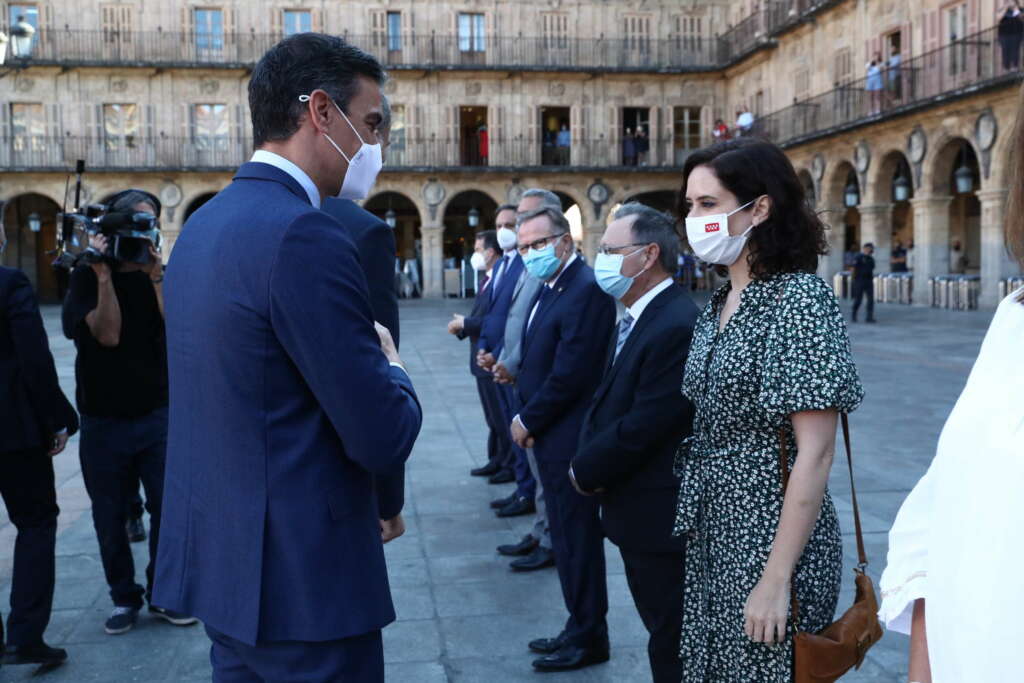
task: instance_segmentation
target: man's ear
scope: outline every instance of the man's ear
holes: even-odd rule
[[[327,132],[331,117],[331,112],[334,108],[333,102],[329,95],[322,89],[316,89],[310,95],[307,104],[307,115],[310,119],[318,132],[323,133]]]

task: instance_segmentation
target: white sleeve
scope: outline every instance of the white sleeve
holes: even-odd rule
[[[920,480],[902,504],[889,535],[889,547],[886,567],[880,580],[881,604],[878,616],[887,629],[906,634],[910,633],[912,612],[915,600],[926,597],[928,578],[928,546],[933,494],[931,480],[932,473],[930,469]]]

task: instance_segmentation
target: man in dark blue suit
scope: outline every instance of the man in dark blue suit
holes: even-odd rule
[[[582,496],[573,489],[568,473],[571,459],[575,454],[584,414],[598,386],[615,316],[614,302],[597,286],[592,270],[577,256],[566,217],[556,209],[541,208],[521,216],[517,243],[527,271],[543,282],[524,329],[522,360],[516,384],[522,407],[509,426],[514,440],[521,448],[533,447],[546,500],[552,546],[569,617],[562,632],[554,638],[542,638],[529,643],[530,649],[545,655],[532,663],[540,671],[560,671],[580,668],[608,660],[607,605],[603,536],[595,498]]]
[[[494,301],[493,292],[494,267],[499,260],[500,250],[494,230],[486,230],[477,234],[471,259],[474,271],[488,273],[481,282],[469,316],[454,314],[446,330],[460,339],[470,338],[469,368],[476,381],[482,409],[489,429],[488,442],[488,465],[495,467],[496,475],[502,473],[512,457],[511,444],[498,387],[494,383],[489,372],[477,365],[478,343],[484,319],[491,309]],[[493,476],[491,482],[499,483]]]
[[[288,37],[269,51],[255,67],[248,88],[257,153],[236,173],[233,183],[191,216],[176,244],[166,273],[166,311],[171,404],[163,521],[153,602],[201,617],[212,640],[213,681],[383,681],[382,627],[394,619],[382,544],[402,533],[401,516],[381,521],[373,477],[393,474],[407,459],[421,424],[422,412],[388,331],[374,322],[357,248],[339,223],[318,209],[323,196],[364,197],[380,168],[380,149],[373,144],[380,119],[382,69],[375,59],[335,37],[306,33]]]
[[[78,428],[78,417],[60,388],[46,333],[29,279],[19,270],[0,266],[0,439],[0,491],[10,520],[17,530],[14,558],[5,660],[10,664],[37,663],[52,666],[62,663],[68,656],[64,650],[47,646],[42,637],[50,619],[55,583],[55,543],[58,513],[52,457],[63,451],[68,439]],[[4,652],[4,627],[0,619],[0,657]],[[5,232],[0,224],[0,255],[6,245]]]
[[[678,256],[678,237],[670,217],[642,204],[630,203],[620,208],[605,232],[594,267],[599,285],[626,307],[617,333],[609,348],[603,380],[587,413],[571,472],[578,489],[587,495],[597,494],[602,510],[602,525],[609,539],[620,547],[630,592],[649,635],[648,651],[654,683],[679,683],[682,677],[679,647],[682,618],[684,551],[682,539],[672,534],[680,482],[673,472],[674,455],[681,441],[692,433],[694,407],[679,391],[698,310],[682,288],[671,280]]]

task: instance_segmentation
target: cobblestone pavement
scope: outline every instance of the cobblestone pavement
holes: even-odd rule
[[[386,547],[398,620],[384,631],[388,680],[402,683],[535,681],[525,643],[531,638],[556,635],[565,617],[555,570],[526,575],[512,574],[494,550],[497,544],[519,539],[528,528],[528,519],[497,520],[487,502],[510,491],[510,486],[491,486],[468,475],[468,469],[485,461],[485,430],[475,388],[467,369],[467,348],[443,331],[450,313],[466,311],[468,302],[451,300],[402,302],[403,354],[424,406],[425,424],[408,469],[407,535]],[[992,313],[955,313],[918,308],[878,306],[879,325],[852,325],[853,350],[867,391],[865,406],[852,417],[856,468],[872,576],[877,580],[885,561],[886,534],[903,498],[929,464],[939,432],[968,374]],[[209,681],[208,642],[200,627],[176,628],[143,616],[135,630],[117,637],[105,636],[102,625],[110,607],[78,461],[76,437],[55,461],[61,511],[57,549],[57,584],[53,616],[47,635],[49,642],[69,649],[69,663],[35,681]],[[632,604],[617,551],[608,544],[611,662],[576,673],[555,675],[559,681],[647,681],[646,634]],[[844,681],[905,681],[905,637],[890,633],[869,654],[863,667]],[[837,460],[831,484],[845,534],[847,568],[856,562],[845,463]],[[73,347],[60,335],[57,309],[46,310],[46,320],[64,391],[73,396]],[[6,608],[15,531],[0,508],[0,603]],[[1,681],[28,680],[34,667],[3,667]],[[846,572],[840,610],[852,600],[852,573]],[[139,576],[146,558],[145,544],[134,545]]]

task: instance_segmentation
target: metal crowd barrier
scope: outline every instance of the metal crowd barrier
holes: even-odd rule
[[[946,275],[929,278],[929,305],[934,307],[952,310],[977,310],[981,286],[981,279],[979,275]]]
[[[1004,279],[999,282],[999,299],[1001,300],[1005,298],[1022,287],[1024,287],[1024,276],[1017,276]]]
[[[880,274],[874,277],[874,293],[876,302],[908,305],[912,304],[913,276],[910,272]]]
[[[839,300],[852,298],[852,274],[848,271],[841,271],[836,273],[833,279],[833,288],[836,296]]]

